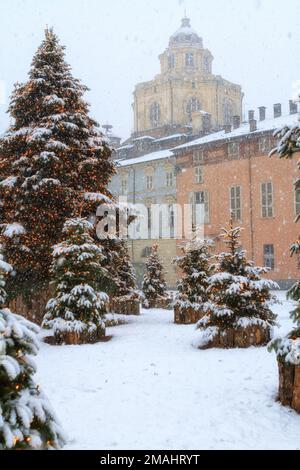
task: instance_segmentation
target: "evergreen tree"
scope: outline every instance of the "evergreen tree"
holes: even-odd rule
[[[5,277],[13,269],[10,265],[4,262],[1,255],[0,264],[0,450],[9,449],[17,450],[22,449],[51,449],[63,447],[65,440],[63,433],[52,409],[46,397],[32,379],[36,371],[32,356],[37,354],[38,348],[37,332],[39,328],[22,317],[14,314],[8,309],[4,307],[6,300]]]
[[[55,297],[49,300],[43,323],[44,327],[53,329],[54,335],[58,340],[67,332],[84,333],[91,337],[96,338],[105,334],[104,316],[107,310],[108,296],[101,291],[101,279],[106,275],[102,266],[103,256],[102,249],[93,241],[93,225],[84,218],[75,218],[65,222],[63,230],[64,240],[53,248],[53,255],[52,272],[56,289]]]
[[[115,264],[114,262],[116,277],[115,275],[114,283],[115,287],[113,291],[113,295],[117,297],[128,298],[136,297],[137,296],[135,271],[133,266],[131,260],[130,256],[128,252],[128,248],[125,240],[120,240],[117,246],[115,254]]]
[[[296,308],[292,310],[290,315],[296,326],[286,337],[276,338],[269,344],[269,351],[274,350],[280,360],[290,363],[298,365],[300,364],[300,280],[298,280],[287,293],[287,298],[297,302]],[[270,154],[278,153],[280,158],[292,158],[295,153],[300,151],[300,122],[298,117],[298,123],[293,126],[285,126],[274,134],[280,139],[277,147]],[[295,255],[299,257],[300,255],[300,237],[291,247],[291,256]],[[298,179],[295,184],[295,189],[300,189],[300,179]],[[298,161],[298,167],[300,170],[300,161]],[[296,222],[300,219],[298,216]]]
[[[14,264],[15,274],[10,280],[8,286],[9,293],[14,296],[20,293],[30,295],[32,291],[37,291],[48,283],[50,276],[51,254],[52,246],[58,242],[64,221],[77,215],[76,207],[81,204],[84,217],[94,211],[97,204],[109,201],[111,197],[106,187],[115,169],[111,160],[111,150],[99,131],[97,123],[88,116],[89,107],[82,97],[88,88],[72,76],[70,67],[64,60],[64,47],[60,45],[57,37],[52,30],[46,30],[45,38],[34,56],[27,83],[15,85],[8,111],[13,121],[12,125],[0,140],[0,167],[5,170],[0,183],[0,196],[3,203],[1,209],[5,229],[3,234],[5,259]]]
[[[183,255],[175,259],[175,263],[181,270],[183,275],[178,284],[178,293],[175,300],[174,306],[177,306],[181,309],[186,309],[191,308],[197,311],[203,311],[203,304],[208,301],[209,296],[207,290],[209,286],[208,279],[212,274],[214,270],[214,266],[210,263],[212,258],[210,252],[212,242],[208,240],[197,240],[196,236],[182,248]]]
[[[265,329],[275,324],[276,317],[269,307],[271,301],[275,301],[275,297],[271,295],[270,290],[278,288],[277,284],[270,280],[260,277],[268,272],[268,268],[254,266],[253,262],[247,260],[245,251],[241,249],[239,241],[241,230],[240,226],[235,228],[231,225],[229,229],[222,229],[221,237],[229,250],[216,256],[217,261],[215,274],[208,278],[209,287],[207,291],[210,299],[204,305],[205,316],[199,320],[197,327],[200,331],[202,337],[200,342],[203,346],[208,343],[218,334],[224,332],[230,328],[237,329],[257,325]]]
[[[163,267],[158,256],[158,244],[154,243],[152,247],[151,253],[146,262],[146,271],[143,278],[142,289],[145,299],[144,303],[145,307],[149,307],[155,304],[157,300],[166,298],[167,295],[166,290],[167,289],[163,271]]]

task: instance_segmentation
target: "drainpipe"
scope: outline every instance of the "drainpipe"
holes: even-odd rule
[[[248,158],[248,165],[249,185],[249,196],[250,202],[249,200],[250,222],[250,233],[251,253],[251,260],[255,261],[254,260],[254,240],[253,219],[253,196],[252,179],[251,158],[251,151]]]

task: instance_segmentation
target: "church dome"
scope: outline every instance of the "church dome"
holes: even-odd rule
[[[170,45],[183,44],[199,44],[203,48],[202,39],[195,30],[192,29],[190,23],[190,19],[186,17],[183,17],[181,26],[171,37],[169,43]]]

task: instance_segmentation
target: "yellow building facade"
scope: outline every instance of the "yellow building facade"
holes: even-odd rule
[[[193,135],[203,131],[203,116],[208,116],[209,131],[219,129],[227,124],[231,124],[234,116],[242,117],[242,104],[243,94],[240,86],[224,79],[220,76],[212,73],[213,56],[209,50],[203,47],[202,38],[192,29],[188,18],[183,18],[181,26],[171,37],[169,41],[169,46],[160,56],[161,73],[151,81],[137,84],[134,93],[134,132],[136,136],[146,134],[159,136],[158,130],[163,129],[162,135],[166,132],[166,128],[174,129],[191,125]]]

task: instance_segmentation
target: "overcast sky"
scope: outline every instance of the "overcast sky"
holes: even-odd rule
[[[133,127],[132,94],[135,83],[152,79],[159,71],[158,55],[167,47],[170,35],[178,28],[185,9],[193,27],[203,37],[204,47],[209,48],[214,56],[213,72],[241,85],[245,94],[244,109],[256,108],[260,105],[266,105],[270,114],[272,104],[278,102],[284,103],[284,113],[288,110],[287,102],[293,93],[293,83],[300,79],[300,0],[108,0],[0,0],[1,27],[0,32],[0,95],[5,84],[6,103],[0,103],[0,132],[10,123],[6,112],[9,96],[14,82],[25,80],[33,54],[43,38],[45,24],[53,26],[62,43],[67,46],[67,61],[72,65],[75,76],[81,79],[91,90],[87,95],[93,115],[102,125],[107,121],[114,125],[114,131],[124,138],[128,137]]]

